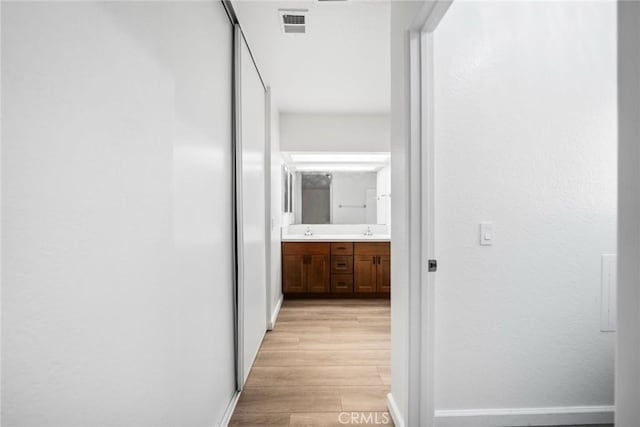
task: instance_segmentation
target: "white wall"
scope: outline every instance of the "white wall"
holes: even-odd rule
[[[218,423],[234,392],[231,228],[231,26],[220,3],[6,2],[2,3],[2,161],[3,272],[2,393],[3,426],[203,426]]]
[[[332,172],[332,199],[331,204],[333,224],[367,224],[367,209],[358,207],[339,207],[339,205],[356,205],[358,206],[367,204],[367,190],[372,189],[375,191],[377,182],[376,172]]]
[[[616,41],[615,4],[603,2],[454,2],[435,33],[435,102],[436,250],[440,268],[436,280],[436,409],[533,408],[613,405],[615,334],[599,332],[601,255],[616,252]],[[479,246],[479,224],[482,220],[495,222],[494,246]]]
[[[280,115],[277,104],[277,94],[271,90],[269,119],[270,121],[270,142],[271,160],[270,173],[271,177],[270,198],[270,210],[271,214],[270,227],[271,231],[270,252],[271,269],[270,276],[270,288],[268,306],[268,327],[272,328],[280,306],[282,298],[281,245],[281,234],[283,202],[282,199],[283,185],[282,178],[282,168],[283,164],[280,149],[280,132],[279,119]]]
[[[618,3],[619,127],[619,214],[618,243],[619,252],[618,261],[618,340],[616,366],[616,425],[620,427],[630,427],[640,424],[640,337],[638,330],[640,323],[640,271],[637,266],[640,255],[640,164],[640,49],[640,4],[636,2],[622,2]]]
[[[389,115],[385,114],[310,114],[282,113],[280,119],[280,147],[282,151],[318,151],[341,152],[388,152],[390,141],[390,128]]]
[[[238,53],[240,62],[239,70],[240,96],[240,130],[241,192],[242,204],[241,208],[240,235],[241,270],[239,276],[240,297],[242,317],[241,324],[243,347],[242,355],[243,383],[247,378],[267,328],[267,257],[266,203],[265,182],[269,177],[266,168],[266,93],[257,70],[253,62],[248,47],[239,35],[236,39],[240,44]]]

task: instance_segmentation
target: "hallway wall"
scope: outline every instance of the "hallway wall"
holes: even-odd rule
[[[231,182],[231,89],[232,27],[220,2],[2,2],[2,238],[2,426],[74,427],[150,426],[211,426],[219,422],[235,390],[233,338]]]
[[[615,2],[562,3],[550,2],[454,2],[435,33],[436,247],[439,264],[436,289],[436,409],[441,418],[459,409],[600,406],[613,405],[615,334],[600,331],[601,254],[616,253],[616,35]],[[494,221],[494,246],[479,246],[479,222]]]
[[[282,151],[318,151],[351,152],[390,152],[390,121],[389,114],[322,114],[300,113],[282,113],[280,119],[280,142]]]

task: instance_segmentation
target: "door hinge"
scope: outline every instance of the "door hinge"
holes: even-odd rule
[[[436,272],[437,270],[437,260],[433,259],[429,259],[428,262],[428,272]]]

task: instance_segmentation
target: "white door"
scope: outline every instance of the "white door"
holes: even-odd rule
[[[238,384],[242,389],[266,331],[266,260],[265,181],[267,177],[265,165],[265,148],[266,144],[265,123],[265,89],[241,32],[237,29],[236,63],[239,74],[237,81],[239,100],[237,151],[238,233],[238,318],[239,373]]]

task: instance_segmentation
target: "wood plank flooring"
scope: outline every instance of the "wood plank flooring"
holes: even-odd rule
[[[390,309],[388,300],[368,299],[351,299],[347,300],[285,300],[274,330],[267,332],[229,426],[332,427],[354,425],[393,426],[386,407],[386,397],[390,387]]]

